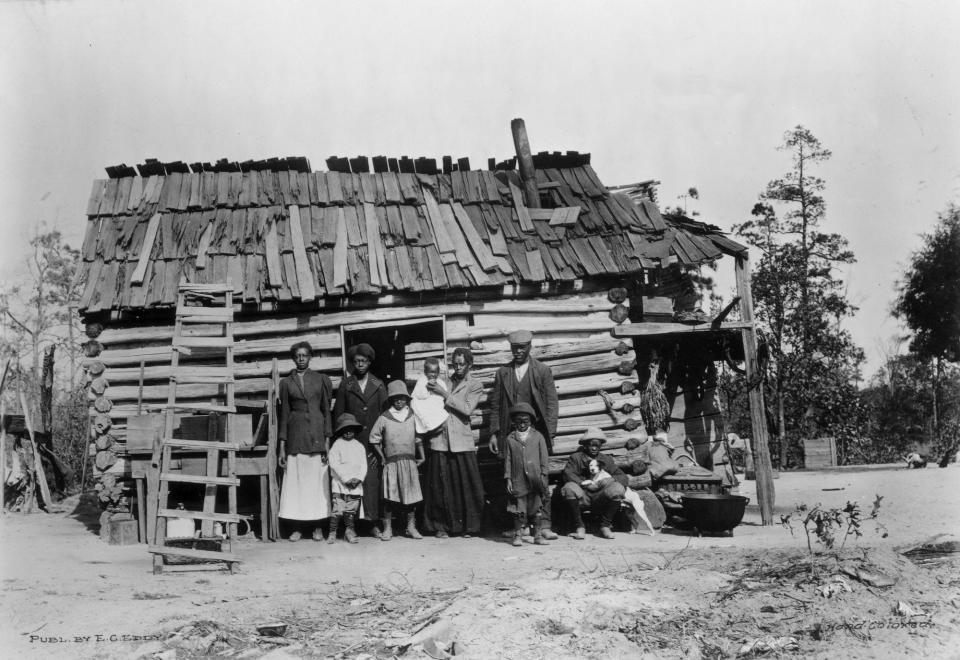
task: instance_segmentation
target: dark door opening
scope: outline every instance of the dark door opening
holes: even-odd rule
[[[445,359],[446,349],[444,317],[342,326],[344,371],[348,374],[352,368],[347,359],[348,347],[361,343],[367,343],[374,349],[376,356],[369,370],[386,383],[392,380],[405,380],[409,384],[416,380],[422,368],[422,359],[432,356],[440,358],[442,372],[446,370]]]

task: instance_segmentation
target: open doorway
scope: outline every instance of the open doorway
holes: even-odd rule
[[[423,360],[428,357],[440,358],[442,372],[446,371],[445,357],[446,353],[445,320],[443,316],[426,318],[349,325],[341,326],[344,373],[348,373],[351,367],[347,360],[348,347],[361,343],[368,343],[377,355],[369,370],[386,383],[392,380],[404,380],[410,386],[422,372]]]

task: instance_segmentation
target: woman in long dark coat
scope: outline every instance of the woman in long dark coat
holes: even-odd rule
[[[298,342],[291,347],[291,356],[296,369],[281,380],[278,393],[280,401],[278,426],[279,460],[284,472],[278,516],[287,520],[295,527],[288,538],[292,541],[299,540],[305,532],[318,541],[322,539],[318,521],[330,516],[329,475],[326,455],[328,451],[331,432],[330,401],[333,389],[329,376],[308,369],[312,353],[311,346],[306,342]]]
[[[375,358],[375,352],[369,344],[363,343],[348,349],[347,358],[352,367],[352,373],[344,378],[339,388],[334,405],[334,416],[338,418],[343,413],[352,414],[363,427],[358,436],[366,451],[368,469],[363,486],[363,520],[373,521],[373,534],[379,538],[380,532],[375,523],[380,519],[380,497],[381,465],[378,455],[369,446],[369,434],[375,422],[387,406],[387,391],[382,381],[368,371]]]
[[[424,529],[435,532],[437,537],[443,538],[452,533],[468,536],[480,532],[484,494],[477,461],[475,438],[470,425],[470,419],[483,393],[482,384],[472,376],[473,355],[469,349],[457,347],[454,351],[451,359],[453,371],[452,378],[446,379],[446,389],[429,382],[426,389],[444,398],[444,406],[449,415],[438,433],[431,434],[427,441],[429,445],[427,456],[424,499]]]

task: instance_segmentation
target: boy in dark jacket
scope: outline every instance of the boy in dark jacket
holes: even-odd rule
[[[548,497],[548,476],[549,460],[546,443],[542,434],[531,426],[536,415],[528,403],[520,403],[510,407],[510,416],[514,429],[506,438],[504,449],[504,472],[508,497],[507,511],[514,515],[514,532],[512,546],[522,546],[522,531],[528,518],[534,523],[534,544],[545,545],[549,543],[539,531],[541,526],[541,509],[543,498]]]

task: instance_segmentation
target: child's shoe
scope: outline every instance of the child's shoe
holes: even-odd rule
[[[324,540],[323,534],[321,529],[318,527],[313,530],[311,537],[313,541],[319,542]]]
[[[326,544],[333,544],[335,543],[337,531],[339,527],[340,517],[339,515],[333,515],[330,519],[329,527],[328,532],[326,539]]]
[[[349,543],[354,544],[358,543],[357,536],[354,527],[354,519],[355,517],[353,513],[345,513],[344,518],[345,529],[344,536],[345,540]]]
[[[549,538],[545,533],[547,530],[547,528],[541,524],[534,526],[534,544],[539,545],[550,545],[548,538]],[[555,534],[553,538],[556,538]]]
[[[407,520],[406,535],[413,539],[419,540],[423,538],[416,527],[415,520],[415,512],[409,511],[407,514]]]
[[[288,539],[290,542],[294,542],[299,541],[302,537],[302,535],[300,531],[296,530],[289,535]]]
[[[515,547],[522,547],[523,543],[522,538],[522,533],[517,531],[514,535],[511,545]]]

